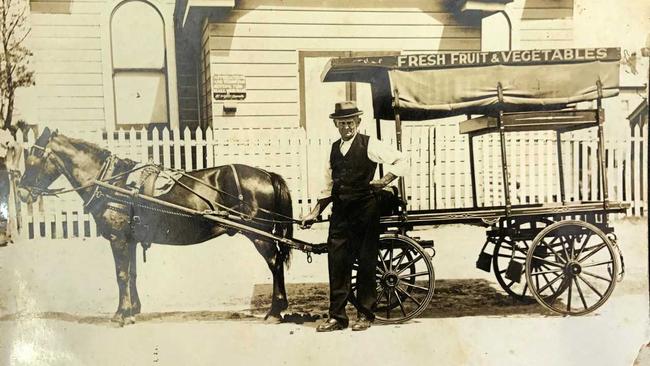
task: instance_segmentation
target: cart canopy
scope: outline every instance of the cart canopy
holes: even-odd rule
[[[519,50],[496,52],[467,52],[347,58],[334,58],[329,61],[321,77],[324,82],[341,81],[364,82],[371,84],[375,119],[394,119],[393,97],[397,96],[398,109],[402,120],[424,120],[464,114],[493,114],[500,110],[507,112],[512,111],[561,109],[575,103],[618,95],[620,48],[589,48],[578,49]]]

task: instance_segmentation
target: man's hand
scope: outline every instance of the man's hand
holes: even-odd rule
[[[378,189],[382,189],[391,183],[398,176],[396,176],[390,172],[385,175],[382,178],[370,181],[369,183],[373,188]]]
[[[318,200],[315,206],[310,213],[300,218],[301,223],[300,228],[303,229],[309,229],[318,218],[318,217],[322,212],[329,204],[331,201],[330,197],[324,199]]]
[[[308,214],[300,218],[301,222],[300,228],[303,229],[309,229],[317,219],[318,215],[318,212],[313,211]]]

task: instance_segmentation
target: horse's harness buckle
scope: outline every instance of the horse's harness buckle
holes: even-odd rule
[[[239,203],[239,211],[240,215],[243,220],[247,221],[251,219],[251,215],[248,215],[244,213],[244,207],[245,203],[243,194],[242,192],[240,180],[235,166],[232,164],[230,164],[237,190]]]

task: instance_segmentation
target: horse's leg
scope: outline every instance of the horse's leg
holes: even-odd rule
[[[128,284],[131,303],[131,314],[134,316],[140,313],[141,309],[141,305],[137,289],[136,283],[137,273],[137,269],[136,265],[137,259],[136,251],[137,247],[137,242],[133,241],[128,242],[129,262],[129,280]]]
[[[284,259],[282,254],[274,243],[268,240],[256,239],[252,239],[255,246],[258,251],[264,258],[273,276],[273,291],[271,308],[265,317],[265,320],[269,320],[276,322],[281,322],[281,312],[288,307],[288,303],[284,280]]]
[[[132,308],[128,284],[129,278],[129,265],[130,261],[128,243],[125,239],[114,237],[112,237],[110,241],[115,263],[116,276],[119,292],[119,298],[118,307],[112,320],[124,326],[125,318],[131,318]]]

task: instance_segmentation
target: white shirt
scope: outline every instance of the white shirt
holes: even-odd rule
[[[370,136],[368,144],[367,154],[369,159],[374,162],[379,164],[383,164],[385,172],[394,174],[396,176],[404,176],[407,172],[409,167],[408,160],[405,154],[394,148],[390,145],[374,137]],[[319,199],[330,197],[333,185],[332,174],[332,170],[328,158],[324,176],[324,185],[319,195]],[[341,140],[340,147],[340,151],[343,156],[347,154],[358,133],[347,141]]]

